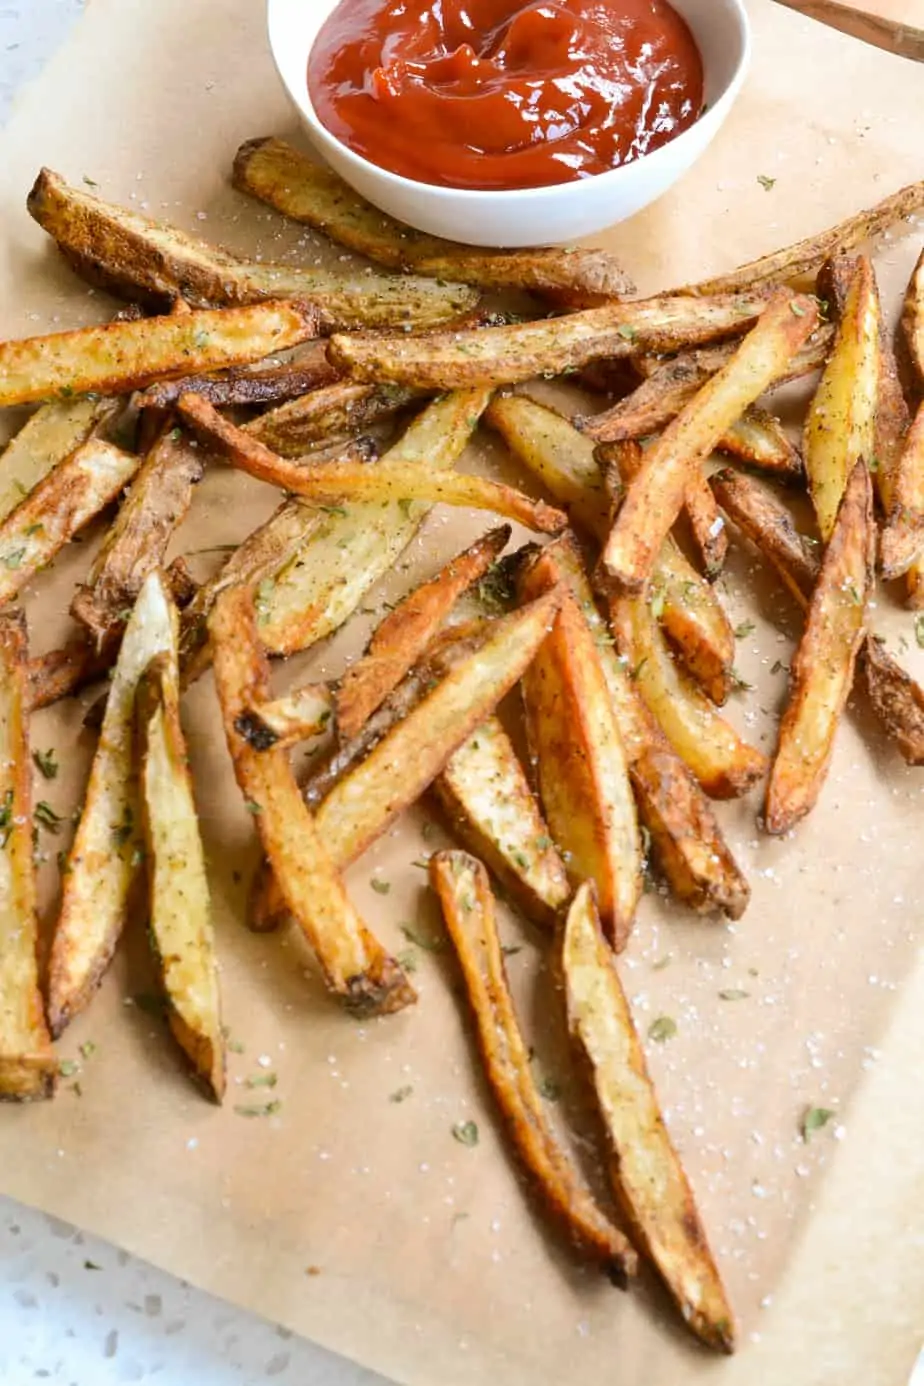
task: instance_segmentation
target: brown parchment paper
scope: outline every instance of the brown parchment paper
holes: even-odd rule
[[[420,1002],[412,1012],[361,1027],[325,999],[299,939],[249,936],[242,915],[256,848],[230,772],[209,677],[189,695],[186,715],[212,878],[227,1020],[235,1040],[228,1105],[216,1111],[195,1092],[159,1022],[126,1000],[151,986],[141,920],[135,921],[97,999],[60,1044],[81,1065],[81,1098],[65,1083],[53,1104],[0,1111],[0,1187],[404,1382],[467,1386],[477,1381],[665,1386],[692,1379],[773,1385],[851,1381],[887,1386],[904,1381],[924,1332],[924,1108],[920,1092],[924,985],[915,947],[924,890],[922,773],[906,770],[857,702],[840,735],[833,770],[818,810],[791,841],[768,842],[755,827],[756,800],[719,809],[731,843],[754,883],[753,905],[738,925],[696,920],[647,895],[623,968],[641,1028],[663,1013],[675,1017],[678,1036],[649,1054],[676,1141],[683,1151],[743,1326],[740,1357],[718,1362],[697,1349],[649,1282],[623,1296],[583,1270],[536,1217],[507,1156],[476,1070],[449,955],[416,948]],[[40,164],[247,252],[315,257],[317,245],[227,188],[231,157],[243,138],[296,128],[270,67],[259,0],[94,0],[71,41],[27,93],[0,142],[0,332],[11,337],[101,319],[112,306],[71,277],[25,214],[23,198]],[[729,125],[700,164],[664,201],[607,237],[645,291],[714,272],[820,227],[924,173],[921,68],[874,51],[768,2],[753,1],[756,62]],[[796,626],[794,613],[738,551],[721,586],[735,620],[757,623],[739,645],[739,670],[756,688],[729,715],[769,750]],[[356,902],[391,947],[407,947],[398,925],[438,938],[439,924],[415,860],[445,839],[433,812],[409,814],[348,876]],[[270,490],[218,467],[204,481],[175,551],[201,550],[243,537],[275,504]],[[514,983],[543,1064],[571,1097],[535,936],[506,916]],[[86,698],[36,716],[33,743],[56,748],[65,770],[39,792],[63,814],[77,805],[93,744],[80,726]],[[65,553],[27,601],[35,650],[50,648],[67,630],[66,603],[94,543],[91,537]],[[366,604],[374,610],[487,522],[438,510],[390,580]],[[921,227],[883,245],[877,260],[892,315],[921,239]],[[283,671],[336,673],[369,629],[367,615],[315,656]],[[268,1094],[241,1086],[248,1074],[278,1073],[278,1115],[246,1120],[233,1107]],[[882,609],[882,623],[923,673],[909,614]],[[806,1146],[797,1129],[807,1104],[837,1108],[838,1118]],[[53,917],[56,838],[45,837],[44,902]],[[470,463],[516,472],[487,441],[471,451]],[[453,1122],[478,1121],[476,1149],[452,1140]],[[391,883],[388,896],[370,890],[372,875]]]

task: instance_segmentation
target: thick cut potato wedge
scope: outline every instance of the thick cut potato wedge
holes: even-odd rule
[[[819,549],[797,531],[792,516],[768,487],[731,469],[725,469],[712,475],[710,484],[720,505],[730,519],[770,563],[799,606],[806,606],[819,572]]]
[[[0,406],[27,403],[55,395],[81,393],[124,394],[172,372],[210,370],[254,360],[317,336],[318,318],[315,308],[301,303],[282,301],[226,310],[209,310],[126,321],[0,343]]]
[[[25,619],[21,613],[0,613],[0,1100],[24,1101],[52,1096],[58,1067],[47,1029],[38,978],[36,886],[32,836],[33,817],[31,760],[29,751],[27,674],[28,658]]]
[[[909,355],[916,372],[918,386],[924,389],[924,251],[922,251],[915,268],[908,287],[903,310],[902,324]]]
[[[177,643],[168,652],[155,657],[139,681],[136,699],[136,718],[139,748],[139,799],[145,844],[145,865],[148,887],[150,936],[162,983],[170,1028],[196,1073],[218,1103],[225,1092],[225,1043],[221,1020],[221,1001],[205,861],[180,717]]]
[[[553,630],[522,679],[528,744],[535,766],[541,800],[555,841],[561,847],[572,882],[590,878],[597,884],[606,934],[617,951],[626,945],[642,889],[642,850],[635,805],[628,773],[627,758],[613,710],[594,637],[572,593],[566,589]],[[556,588],[560,580],[557,565],[540,554],[518,580],[519,592],[525,600]]]
[[[560,962],[569,1029],[578,1049],[588,1063],[610,1151],[610,1176],[616,1198],[638,1245],[653,1262],[689,1327],[707,1344],[730,1353],[735,1345],[735,1320],[709,1245],[686,1173],[667,1131],[615,960],[603,936],[590,883],[581,885],[569,910],[562,934]]]
[[[513,250],[494,250],[458,244],[418,232],[375,208],[328,167],[309,161],[301,152],[276,137],[251,140],[240,147],[234,161],[233,185],[284,214],[323,233],[343,245],[392,270],[417,273],[444,280],[460,281],[491,290],[515,288],[551,295],[575,304],[592,303],[630,293],[633,287],[616,261],[604,251],[578,247]]]
[[[188,375],[155,383],[142,392],[135,401],[138,408],[170,409],[182,394],[192,392],[203,396],[216,407],[281,405],[331,384],[337,379],[337,373],[327,360],[326,341],[313,341],[295,352],[290,359],[281,362],[272,357],[269,362],[198,375]]]
[[[602,568],[614,583],[631,591],[640,591],[649,579],[657,555],[680,510],[691,476],[701,467],[723,435],[783,369],[817,325],[817,307],[814,299],[782,293],[776,296],[729,363],[710,380],[646,452],[639,473],[630,484],[603,551]]]
[[[329,684],[310,684],[251,709],[239,719],[238,729],[256,750],[269,749],[274,746],[288,747],[320,735],[329,727],[333,727],[334,705],[334,692]]]
[[[924,180],[906,187],[884,199],[872,208],[862,211],[830,228],[740,267],[730,273],[686,287],[686,293],[703,296],[752,290],[757,287],[788,283],[815,275],[826,260],[836,254],[852,250],[897,225],[924,206]]]
[[[617,656],[610,633],[596,605],[579,550],[567,533],[544,550],[544,561],[554,563],[560,579],[570,587],[594,638],[619,733],[624,747],[641,820],[649,832],[658,862],[675,896],[698,912],[720,910],[732,918],[740,918],[747,905],[751,890],[727,847],[709,802],[643,702],[623,660]]]
[[[881,638],[870,633],[865,641],[859,658],[871,704],[884,729],[897,746],[907,764],[914,766],[924,765],[924,690],[897,662],[887,651]]]
[[[765,828],[774,836],[787,832],[809,812],[817,800],[829,768],[837,728],[853,683],[855,662],[865,636],[867,604],[874,579],[875,538],[870,477],[864,462],[857,462],[849,478],[812,597],[802,638],[792,661],[789,698],[780,723],[778,744],[768,784],[765,808]]]
[[[464,285],[441,283],[422,277],[332,273],[326,270],[244,260],[175,228],[106,202],[70,185],[50,170],[42,169],[29,195],[26,206],[34,219],[51,235],[75,270],[91,282],[123,296],[161,306],[180,297],[196,307],[239,305],[281,298],[302,298],[317,304],[329,322],[345,329],[394,327],[405,323],[421,328],[436,327],[469,312],[478,301],[478,292]]]
[[[261,637],[271,654],[290,654],[317,642],[339,628],[412,540],[430,509],[424,502],[377,502],[363,501],[319,517],[322,521],[296,553],[277,569],[261,611]],[[383,462],[410,464],[434,473],[452,468],[461,455],[489,401],[490,391],[457,391],[428,405],[384,456]]]
[[[232,587],[219,594],[209,618],[214,671],[228,744],[240,788],[248,805],[252,805],[255,824],[284,900],[316,956],[329,990],[357,1016],[391,1013],[413,1003],[417,997],[400,966],[381,946],[352,907],[333,861],[328,840],[305,807],[284,749],[256,750],[237,726],[250,708],[270,699],[268,662],[259,640],[252,592],[246,587]]]
[[[63,872],[63,896],[54,934],[49,969],[48,1015],[52,1033],[57,1036],[89,1002],[109,964],[125,920],[132,888],[138,879],[143,856],[134,757],[134,707],[138,681],[153,658],[174,648],[176,615],[161,577],[155,572],[146,579],[127,626],[108,693],[104,717],[78,827]]]
[[[497,718],[490,717],[458,748],[434,783],[434,792],[460,841],[474,854],[483,860],[508,894],[533,922],[551,928],[571,893],[565,866],[556,848],[510,738]]]
[[[84,634],[43,655],[31,658],[28,665],[27,696],[30,711],[46,707],[70,695],[107,672],[114,661],[114,652],[109,649],[97,651]]]
[[[363,430],[391,419],[422,397],[419,392],[390,385],[363,385],[345,381],[337,381],[271,410],[243,425],[244,432],[281,456],[291,458],[315,452],[318,448],[337,444],[360,434]]]
[[[879,391],[881,312],[874,274],[867,256],[857,259],[832,352],[807,414],[804,430],[804,459],[820,533],[826,542],[830,537],[848,478],[858,460],[868,462],[874,457],[876,420]]]
[[[124,406],[121,400],[92,397],[79,397],[72,399],[55,400],[40,406],[0,454],[0,521],[4,520],[41,481],[73,452],[112,422]]]
[[[716,799],[735,798],[749,791],[767,769],[767,758],[744,742],[700,690],[677,668],[645,597],[629,596],[610,600],[611,619],[620,652],[640,694],[678,755],[682,758],[707,794]]]
[[[445,333],[434,333],[416,341],[403,335],[334,335],[329,348],[331,361],[356,380],[387,381],[423,388],[436,389],[512,384],[543,374],[560,374],[598,357],[630,356],[640,351],[671,351],[687,345],[739,334],[752,325],[766,306],[766,298],[760,294],[735,296],[699,303],[702,312],[691,311],[695,301],[689,298],[656,298],[613,304],[544,321]]]
[[[370,716],[393,690],[429,644],[461,595],[480,579],[505,549],[511,533],[510,526],[501,526],[487,533],[472,546],[452,559],[434,578],[422,584],[401,601],[377,627],[363,656],[345,672],[336,695],[336,721],[339,738],[348,740],[357,734]]]
[[[566,418],[524,396],[498,396],[487,411],[486,420],[498,431],[512,451],[569,511],[575,523],[591,537],[603,541],[609,530],[612,502],[606,476],[597,461],[593,441],[582,436]],[[654,582],[663,596],[662,623],[677,645],[688,668],[718,703],[727,696],[735,643],[732,628],[712,588],[701,578],[670,537],[663,547],[656,563]]]
[[[71,614],[85,625],[99,646],[122,627],[147,574],[162,566],[169,541],[191,506],[194,488],[204,473],[203,453],[179,430],[168,426],[143,462],[93,562],[87,582],[79,587],[71,604]]]
[[[747,464],[783,481],[803,480],[805,472],[801,454],[777,419],[764,410],[752,405],[723,437],[718,444],[718,451],[726,453]]]
[[[517,1153],[543,1201],[579,1249],[601,1266],[623,1288],[637,1269],[637,1255],[628,1241],[597,1206],[549,1122],[531,1070],[530,1055],[522,1035],[507,982],[493,899],[484,865],[464,852],[442,851],[430,857],[429,879],[440,903],[461,969],[487,1079]]]
[[[921,403],[895,462],[891,484],[891,508],[881,533],[880,559],[883,576],[888,579],[907,573],[914,577],[909,592],[912,605],[918,606],[924,598],[924,582],[922,578],[921,555],[924,548],[924,403]]]
[[[29,581],[36,572],[47,565],[65,544],[116,497],[137,471],[141,459],[101,440],[91,439],[59,464],[0,525],[0,605],[10,601]]]
[[[451,471],[431,472],[415,464],[385,459],[373,468],[349,462],[303,465],[282,458],[232,424],[199,395],[183,395],[178,402],[178,412],[203,440],[226,456],[235,465],[256,478],[300,496],[320,506],[338,506],[345,502],[391,501],[408,505],[414,500],[483,509],[514,519],[535,531],[557,533],[567,525],[567,515],[543,502],[534,501],[512,487],[481,477]]]

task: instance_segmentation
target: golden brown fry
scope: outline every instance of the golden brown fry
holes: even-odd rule
[[[320,506],[339,506],[343,502],[394,501],[408,503],[414,500],[483,509],[511,518],[539,532],[555,533],[567,526],[567,515],[543,502],[535,501],[509,486],[482,477],[448,471],[430,472],[413,463],[384,460],[374,467],[351,463],[301,465],[279,457],[219,414],[203,397],[187,394],[178,400],[179,413],[209,445],[223,452],[230,462],[258,479],[279,486]]]
[[[143,462],[93,562],[86,583],[79,586],[71,604],[71,614],[86,626],[99,647],[108,637],[122,627],[147,574],[162,566],[169,541],[191,505],[194,488],[204,473],[203,453],[178,429],[167,427]]]
[[[589,877],[597,884],[606,934],[617,951],[626,946],[642,888],[642,852],[635,803],[629,781],[626,754],[613,710],[594,637],[570,589],[565,591],[553,630],[522,678],[528,744],[535,764],[540,795],[553,836],[562,849],[573,883]],[[519,594],[527,599],[556,588],[559,578],[557,566],[540,553],[518,581]]]
[[[759,294],[704,301],[681,296],[617,303],[548,320],[450,333],[434,333],[416,340],[405,335],[334,335],[329,348],[331,361],[356,380],[387,381],[429,389],[511,384],[544,374],[556,374],[580,366],[597,357],[629,356],[640,351],[672,351],[689,344],[736,335],[750,327],[766,307],[766,297]]]
[[[768,487],[731,469],[724,469],[710,477],[710,484],[722,508],[731,520],[759,550],[775,569],[786,588],[801,606],[806,606],[813,590],[819,569],[818,548],[796,530],[792,516]]]
[[[571,894],[566,869],[545,823],[513,744],[497,718],[490,717],[459,747],[435,781],[434,791],[451,824],[454,832],[471,852],[484,861],[509,895],[533,922],[550,928]]]
[[[495,917],[494,903],[484,865],[465,852],[443,851],[430,857],[429,878],[440,904],[462,971],[487,1079],[517,1153],[543,1201],[579,1248],[600,1265],[616,1284],[624,1287],[637,1268],[637,1255],[628,1241],[597,1206],[549,1124],[531,1069],[530,1057],[519,1026],[507,980]]]
[[[0,343],[0,406],[32,402],[52,395],[91,392],[110,394],[126,393],[171,372],[210,370],[259,359],[271,351],[285,349],[317,335],[318,319],[315,308],[296,302],[279,301],[234,309],[209,310],[113,323]]]
[[[184,738],[180,722],[177,649],[175,640],[169,652],[156,656],[140,678],[135,702],[139,747],[139,801],[145,841],[145,862],[149,900],[149,935],[160,975],[171,1032],[215,1100],[221,1102],[225,1089],[225,1042],[221,1021],[221,1001],[206,868]]]
[[[800,480],[804,478],[804,468],[801,454],[777,419],[763,409],[752,405],[722,438],[718,445],[718,451],[727,453],[742,462],[783,480]]]
[[[913,766],[924,765],[924,690],[897,662],[887,651],[882,638],[870,633],[865,641],[859,658],[871,704],[884,729],[897,746],[907,763]]]
[[[852,686],[856,659],[865,635],[867,603],[874,579],[875,538],[870,477],[864,462],[856,462],[849,478],[812,597],[805,628],[791,666],[789,699],[780,724],[778,744],[768,784],[765,808],[766,831],[778,835],[788,831],[806,815],[815,804],[829,768],[837,727]]]
[[[814,299],[782,293],[775,297],[730,363],[717,373],[647,451],[641,469],[628,488],[603,552],[602,567],[611,580],[631,591],[641,591],[650,576],[657,555],[680,510],[691,475],[704,463],[722,436],[783,369],[817,324],[817,309]]]
[[[653,1262],[689,1326],[705,1343],[730,1353],[736,1343],[734,1318],[685,1172],[665,1126],[615,960],[603,936],[590,882],[579,888],[567,916],[561,941],[561,965],[569,1029],[582,1055],[587,1059],[610,1151],[610,1177],[617,1201],[633,1232],[634,1239]]]
[[[418,232],[372,206],[329,168],[308,160],[300,152],[279,138],[265,137],[243,143],[234,160],[233,185],[288,216],[326,234],[335,241],[390,269],[467,283],[491,290],[514,288],[549,294],[575,304],[588,304],[630,293],[633,287],[616,261],[605,251],[579,247],[496,250],[458,244]]]
[[[676,666],[645,597],[629,596],[611,601],[611,618],[620,653],[628,662],[630,674],[640,694],[673,747],[710,797],[721,799],[737,797],[747,792],[767,769],[766,757],[743,741],[702,692]]]
[[[32,782],[27,709],[27,640],[25,620],[21,612],[0,613],[0,1100],[24,1101],[52,1096],[58,1068],[45,1020],[36,955],[38,928],[32,818]]]
[[[251,709],[239,719],[238,729],[256,750],[263,750],[276,746],[287,747],[322,734],[327,727],[332,725],[334,706],[334,696],[329,684],[311,684]]]
[[[28,668],[27,698],[30,711],[46,707],[78,690],[103,675],[114,662],[114,650],[107,648],[99,653],[84,634],[60,647],[30,659]]]
[[[363,657],[348,669],[342,678],[336,697],[336,721],[339,738],[348,740],[358,733],[369,717],[391,692],[430,642],[460,596],[480,579],[505,548],[511,533],[510,526],[501,526],[486,534],[469,548],[455,557],[432,579],[422,584],[400,602],[377,627]]]
[[[0,525],[0,605],[12,599],[41,568],[45,567],[66,543],[116,497],[138,469],[140,459],[100,440],[91,439],[59,464]]]
[[[218,596],[209,618],[214,671],[229,748],[240,788],[248,804],[254,806],[254,820],[284,899],[319,961],[329,990],[357,1015],[391,1013],[416,1001],[416,995],[399,964],[379,944],[350,904],[329,850],[329,842],[304,805],[284,750],[256,751],[237,727],[250,708],[270,700],[268,662],[259,641],[252,593],[245,587],[230,587]]]
[[[389,385],[360,385],[347,381],[337,381],[271,410],[243,425],[243,431],[281,456],[289,458],[311,453],[320,447],[340,443],[375,425],[390,419],[421,397],[420,392]]]
[[[52,236],[74,269],[91,282],[123,296],[161,306],[180,297],[196,307],[239,305],[280,298],[308,299],[319,306],[327,320],[345,329],[393,327],[406,323],[423,329],[444,324],[471,310],[478,301],[477,292],[463,285],[410,276],[336,274],[326,270],[244,260],[164,223],[159,223],[102,200],[66,183],[58,174],[42,169],[27,199],[29,213]],[[271,344],[267,351],[281,349],[280,344]]]
[[[916,372],[918,386],[924,389],[924,251],[922,251],[910,280],[903,309],[902,325],[910,357]]]
[[[924,548],[924,403],[922,403],[893,463],[890,486],[891,507],[881,533],[880,560],[883,577],[887,579],[907,574],[912,577],[909,593],[912,605],[920,605],[916,598],[922,587],[921,553]],[[882,401],[882,383],[880,379],[880,416]]]
[[[0,521],[4,520],[41,481],[60,463],[95,434],[104,430],[122,410],[124,401],[91,397],[77,397],[72,399],[55,400],[40,406],[0,454]]]
[[[742,266],[730,273],[686,287],[685,293],[704,296],[748,290],[756,287],[785,283],[815,274],[824,262],[835,254],[851,250],[886,231],[912,215],[924,205],[924,181],[908,186],[884,199],[873,207],[863,211],[822,232]]]
[[[108,966],[124,924],[132,887],[136,882],[143,853],[139,833],[136,774],[134,764],[134,703],[139,678],[152,659],[171,648],[175,639],[175,613],[159,574],[147,577],[125,631],[107,698],[105,713],[78,827],[62,874],[63,896],[53,939],[49,971],[48,1017],[52,1034],[57,1037],[90,1000]]]
[[[326,341],[312,341],[283,363],[270,358],[270,364],[263,363],[195,376],[189,375],[154,383],[141,393],[134,402],[139,409],[153,408],[170,409],[182,393],[193,392],[203,396],[216,407],[239,406],[279,405],[331,385],[339,375],[328,361]]]

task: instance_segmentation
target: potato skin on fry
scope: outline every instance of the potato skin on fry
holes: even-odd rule
[[[0,453],[0,521],[5,520],[22,502],[25,497],[74,451],[93,436],[106,431],[122,411],[123,400],[79,396],[74,398],[54,400],[40,406]]]
[[[813,594],[802,638],[792,662],[789,699],[780,724],[777,749],[768,784],[764,818],[767,832],[777,836],[790,830],[811,810],[817,800],[829,768],[837,728],[853,683],[855,662],[865,636],[867,603],[874,579],[875,538],[870,477],[864,462],[858,462],[851,472]]]
[[[429,880],[439,899],[446,924],[460,964],[487,1080],[518,1154],[539,1195],[579,1249],[595,1261],[623,1289],[637,1270],[637,1255],[627,1240],[595,1204],[546,1118],[509,990],[487,874],[482,863],[462,851],[441,851],[430,857]]]

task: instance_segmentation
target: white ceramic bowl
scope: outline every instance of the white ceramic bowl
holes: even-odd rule
[[[678,12],[686,19],[699,46],[704,63],[706,112],[698,121],[667,144],[631,164],[582,180],[551,186],[508,191],[455,189],[417,182],[381,168],[353,152],[324,127],[315,112],[307,88],[307,59],[320,28],[338,0],[268,0],[269,43],[280,77],[315,148],[344,179],[376,206],[422,231],[475,245],[508,247],[571,242],[629,218],[662,195],[696,162],[722,126],[743,84],[750,57],[750,28],[743,0],[671,0]]]

